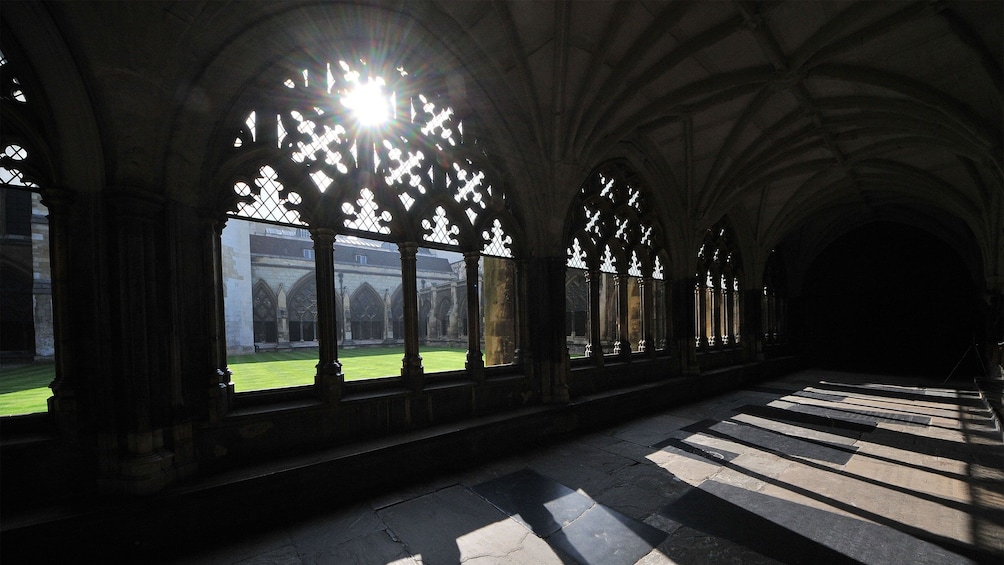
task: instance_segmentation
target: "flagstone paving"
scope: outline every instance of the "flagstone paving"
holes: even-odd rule
[[[695,564],[742,563],[1004,563],[1004,447],[988,408],[971,388],[885,376],[805,370],[781,379],[674,409],[416,485],[409,485],[308,520],[190,555],[167,559],[187,563],[396,563],[403,564],[495,563]]]

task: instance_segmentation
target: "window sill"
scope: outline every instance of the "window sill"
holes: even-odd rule
[[[224,419],[238,419],[244,417],[287,412],[300,411],[305,409],[316,408],[323,406],[321,401],[314,399],[302,399],[304,400],[280,401],[272,402],[239,407],[232,410],[224,416]]]

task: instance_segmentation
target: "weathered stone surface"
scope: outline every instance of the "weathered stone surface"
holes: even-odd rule
[[[945,563],[998,562],[1004,555],[1004,470],[998,463],[1003,447],[989,440],[979,412],[926,390],[905,387],[880,389],[872,398],[866,388],[838,385],[838,374],[829,373],[826,387],[809,387],[811,396],[793,395],[800,384],[813,383],[808,371],[770,385],[791,394],[736,392],[705,403],[701,418],[680,418],[677,409],[470,469],[405,486],[263,536],[233,541],[194,563],[278,562],[283,563],[371,562],[390,563],[597,563],[686,564],[823,562],[830,563]],[[899,421],[880,415],[896,411],[925,418],[927,423]],[[958,413],[954,421],[933,411]]]

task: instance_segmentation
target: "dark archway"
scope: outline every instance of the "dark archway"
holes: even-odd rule
[[[978,318],[975,286],[963,262],[949,246],[925,231],[902,224],[874,223],[849,232],[825,249],[812,264],[805,277],[798,320],[803,352],[821,366],[854,370],[920,374],[925,376],[947,378],[972,343],[983,338]],[[976,355],[969,354],[955,376],[970,376],[979,369]]]

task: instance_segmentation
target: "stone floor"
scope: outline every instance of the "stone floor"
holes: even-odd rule
[[[408,564],[494,563],[697,564],[744,563],[1004,563],[1004,445],[985,404],[971,388],[882,376],[804,370],[782,379],[674,409],[418,485],[413,485],[275,529],[225,541],[192,555],[180,550],[166,563],[385,563]]]

